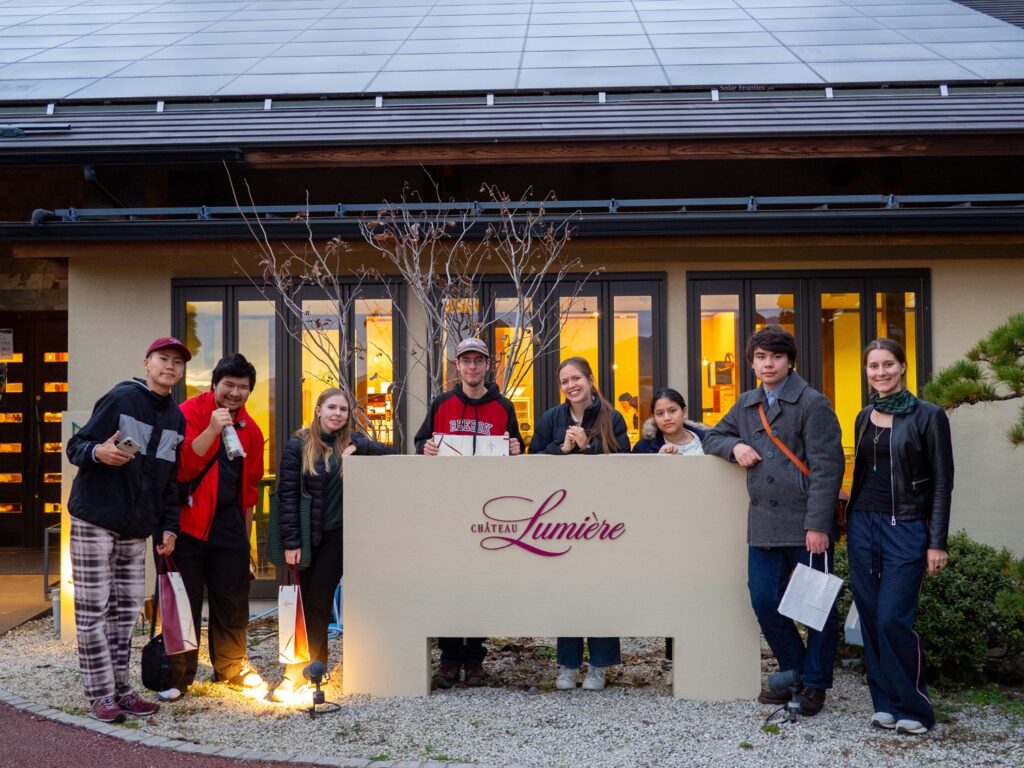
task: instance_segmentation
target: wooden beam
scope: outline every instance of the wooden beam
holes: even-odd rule
[[[439,164],[518,164],[648,162],[699,160],[756,160],[895,157],[984,156],[1024,156],[1024,140],[1020,135],[993,134],[987,135],[855,136],[839,137],[817,136],[780,139],[741,139],[593,141],[478,143],[430,145],[263,149],[245,152],[245,162],[252,166],[294,168],[428,165]]]

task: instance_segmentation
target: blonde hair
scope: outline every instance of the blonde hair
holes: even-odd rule
[[[316,474],[316,464],[318,459],[322,460],[326,472],[332,452],[337,462],[339,476],[341,474],[342,454],[351,442],[353,414],[356,408],[351,395],[337,388],[328,388],[319,395],[310,424],[296,433],[302,442],[302,472],[310,477]],[[349,416],[345,423],[339,430],[333,448],[323,439],[317,410],[329,399],[340,395],[344,397],[349,407]]]

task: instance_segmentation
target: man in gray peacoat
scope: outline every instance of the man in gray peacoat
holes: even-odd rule
[[[827,688],[831,688],[838,637],[838,620],[834,606],[822,632],[809,629],[806,648],[794,623],[776,610],[797,563],[811,564],[816,570],[825,570],[825,553],[831,568],[834,541],[836,537],[835,504],[841,486],[845,463],[839,424],[830,402],[792,370],[796,360],[796,345],[792,335],[780,327],[767,327],[747,340],[747,358],[762,386],[742,394],[725,416],[705,435],[704,451],[738,463],[747,470],[748,508],[748,584],[752,605],[763,633],[782,671],[795,670],[801,677],[803,686],[796,697],[804,715],[816,715],[824,704]],[[810,470],[809,478],[788,458],[765,431],[759,411],[761,405],[773,434]],[[763,703],[783,706],[792,696],[789,691],[778,692],[767,689],[757,698]]]

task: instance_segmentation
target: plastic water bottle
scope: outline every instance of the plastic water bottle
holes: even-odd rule
[[[242,457],[243,459],[246,455],[243,449],[239,438],[235,429],[231,424],[223,428],[221,435],[228,459],[233,460]]]

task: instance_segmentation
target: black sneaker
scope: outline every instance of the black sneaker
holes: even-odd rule
[[[775,706],[784,706],[792,699],[793,695],[791,689],[779,690],[764,688],[760,693],[757,698],[758,703]]]
[[[486,685],[487,680],[487,676],[481,661],[471,661],[464,664],[464,681],[467,687],[481,687]]]
[[[447,661],[442,661],[437,670],[432,677],[432,688],[448,689],[458,684],[460,677],[461,667],[458,663]]]

